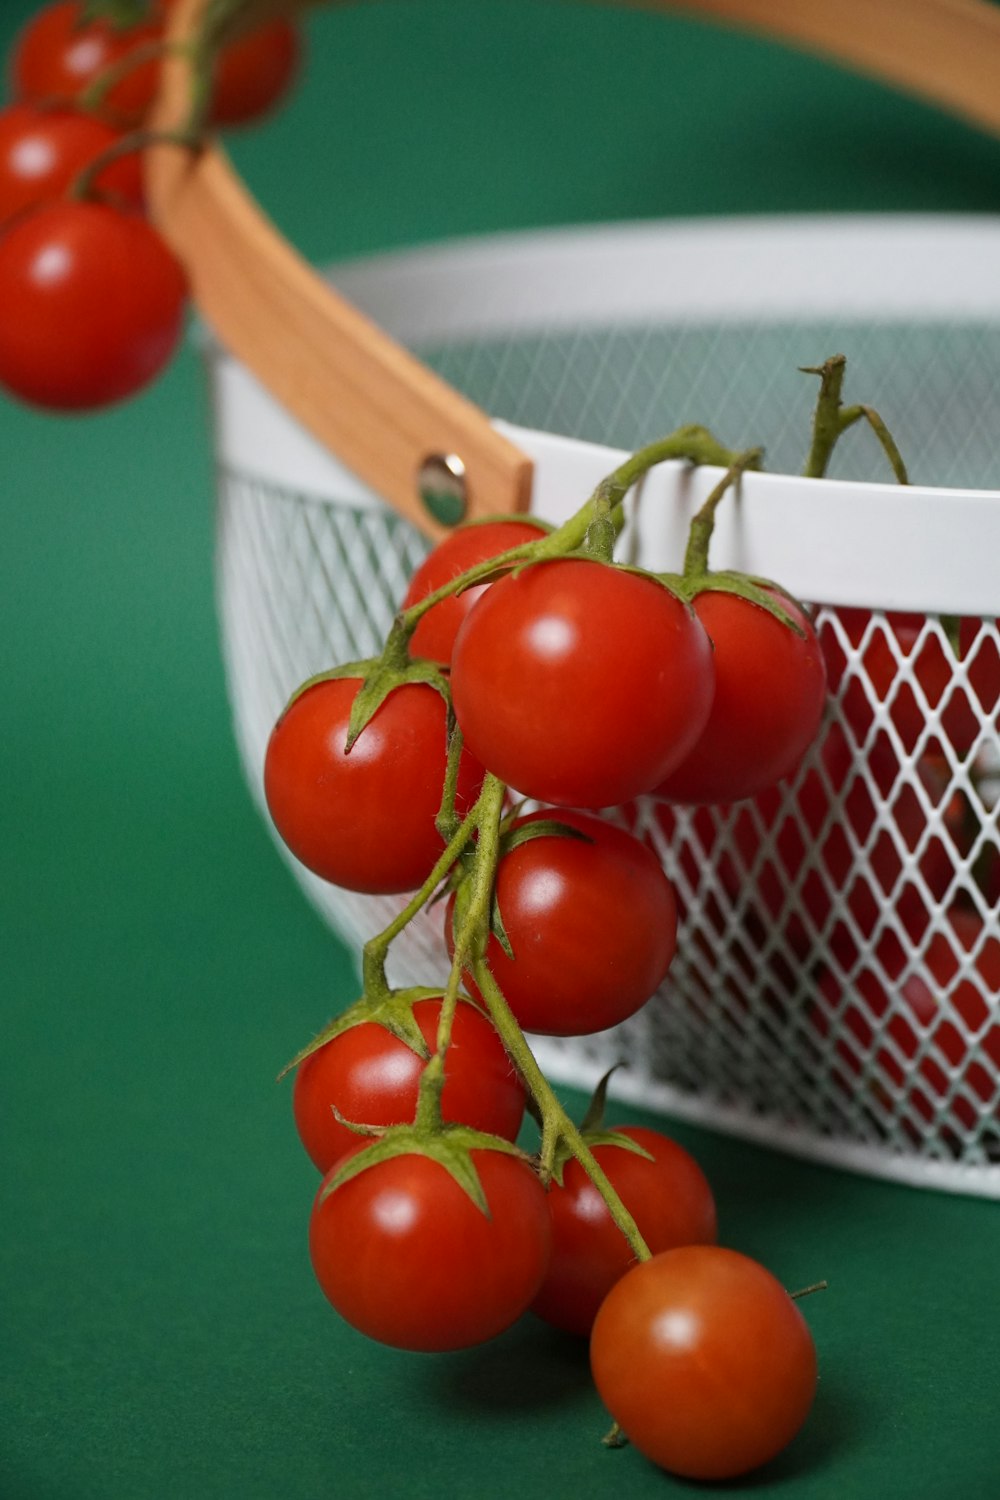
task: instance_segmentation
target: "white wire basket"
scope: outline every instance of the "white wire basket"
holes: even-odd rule
[[[775,792],[728,809],[671,809],[646,799],[607,814],[647,839],[676,885],[682,916],[678,955],[664,987],[636,1017],[613,1031],[579,1039],[535,1038],[536,1056],[554,1081],[591,1086],[613,1063],[618,1096],[803,1156],[909,1183],[1000,1198],[1000,628],[1000,283],[1000,221],[891,216],[652,224],[510,236],[394,255],[331,270],[336,290],[485,411],[535,464],[531,510],[555,522],[572,513],[624,453],[686,422],[704,422],[730,447],[764,444],[768,473],[747,476],[738,501],[720,511],[711,562],[772,576],[816,608],[833,686],[823,735],[795,777]],[[376,652],[428,541],[319,444],[233,357],[209,349],[218,463],[218,604],[236,733],[249,786],[263,816],[262,765],[268,735],[291,690],[318,670]],[[891,426],[914,483],[896,486],[872,435],[857,429],[843,439],[830,480],[800,480],[816,383],[798,370],[841,351],[848,359],[846,399],[873,404]],[[719,474],[664,465],[629,502],[628,555],[648,567],[678,567],[690,514]],[[311,901],[354,951],[392,918],[398,902],[336,890],[299,867],[276,841]],[[435,984],[448,970],[439,907],[408,928],[392,950],[391,979]]]

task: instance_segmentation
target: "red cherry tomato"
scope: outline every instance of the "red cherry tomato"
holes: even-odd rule
[[[635,1263],[627,1241],[615,1224],[599,1192],[576,1158],[564,1165],[561,1183],[553,1181],[547,1194],[553,1229],[552,1252],[546,1277],[531,1309],[551,1325],[576,1334],[588,1335],[600,1305],[616,1281]],[[593,1154],[632,1216],[649,1250],[655,1253],[681,1245],[715,1243],[717,1229],[716,1208],[711,1188],[694,1158],[679,1145],[658,1132],[641,1126],[609,1127],[637,1143],[650,1154],[651,1160],[618,1145],[594,1145]]]
[[[585,840],[557,834],[538,836],[516,846],[499,860],[495,884],[495,901],[514,956],[510,958],[494,934],[489,939],[485,959],[522,1029],[552,1035],[581,1035],[606,1029],[624,1020],[644,1004],[664,980],[676,950],[676,908],[672,887],[655,857],[635,837],[603,820],[570,811],[542,811],[515,820],[514,830],[552,818],[586,835]],[[446,939],[453,952],[453,897],[446,913]]]
[[[516,546],[539,539],[545,533],[543,528],[527,520],[504,519],[457,527],[433,549],[412,576],[402,604],[405,610],[470,568]],[[456,633],[473,605],[491,585],[479,584],[439,602],[429,610],[418,623],[410,642],[411,655],[450,665]]]
[[[384,894],[416,890],[428,876],[445,846],[434,824],[442,799],[447,757],[445,700],[426,684],[407,683],[390,693],[347,754],[345,750],[351,707],[361,683],[356,677],[318,682],[299,695],[285,711],[272,732],[265,756],[264,787],[269,811],[280,836],[303,865],[326,880],[355,891]],[[481,786],[483,771],[465,754],[460,764],[457,806],[467,810]]]
[[[92,116],[64,109],[40,109],[32,105],[14,104],[0,111],[0,227],[23,211],[64,195],[83,170],[120,139],[120,134]],[[140,153],[131,153],[107,164],[96,181],[97,190],[134,209],[142,209],[144,201]]]
[[[101,407],[133,395],[160,373],[173,353],[182,332],[187,290],[183,269],[157,233],[144,219],[92,202],[58,201],[18,218],[0,236],[0,385],[27,402],[52,409],[79,410]]]
[[[826,697],[826,671],[821,649],[809,618],[799,606],[775,589],[766,591],[806,632],[801,637],[761,606],[727,592],[707,591],[696,596],[693,607],[712,641],[715,693],[707,726],[683,762],[656,788],[657,795],[679,803],[729,803],[743,800],[779,782],[792,772],[818,733]]]
[[[809,1015],[818,1035],[834,1040],[838,1064],[834,1075],[847,1095],[854,1097],[860,1087],[870,1087],[882,1102],[903,1095],[915,1118],[909,1122],[912,1131],[920,1134],[919,1121],[939,1120],[966,1133],[982,1126],[996,1144],[1000,1119],[996,1080],[1000,1070],[1000,940],[975,913],[956,910],[949,914],[947,930],[932,934],[916,967],[909,966],[901,946],[888,934],[876,948],[875,964],[865,967],[849,984],[829,970],[820,977],[820,997]]]
[[[121,28],[104,19],[83,22],[85,7],[80,0],[60,0],[41,9],[30,19],[15,42],[10,58],[10,75],[16,99],[41,104],[75,102],[100,75],[126,57],[134,48],[161,40],[162,28],[156,20]],[[124,123],[139,124],[156,95],[160,63],[154,58],[131,69],[109,92],[104,103],[115,119]]]
[[[538,1289],[548,1260],[551,1233],[544,1189],[526,1161],[498,1151],[476,1150],[471,1153],[490,1211],[486,1216],[443,1166],[419,1154],[400,1155],[370,1167],[340,1186],[322,1201],[322,1185],[314,1203],[309,1232],[310,1256],[319,1285],[340,1316],[368,1337],[405,1350],[436,1352],[475,1346],[501,1333],[526,1310]]]
[[[302,47],[299,29],[286,19],[277,19],[251,31],[229,44],[221,51],[215,69],[210,117],[214,126],[227,127],[255,123],[275,109],[291,89],[299,73]]]
[[[457,635],[452,664],[453,708],[470,750],[491,771],[522,795],[556,805],[596,808],[620,803],[659,784],[693,747],[708,720],[714,684],[709,637],[691,609],[653,579],[623,568],[576,557],[534,564],[493,584],[471,610]]]
[[[717,1246],[689,1246],[668,1250],[630,1269],[613,1287],[597,1314],[591,1340],[591,1366],[599,1395],[632,1444],[654,1462],[675,1475],[702,1480],[731,1479],[749,1472],[775,1457],[801,1429],[813,1402],[817,1376],[815,1349],[810,1331],[795,1302],[766,1268],[745,1256]]]
[[[882,619],[861,608],[838,609],[836,618],[852,652],[860,654],[862,673],[842,688],[845,716],[861,742],[869,732],[877,711],[891,723],[906,752],[913,752],[931,726],[933,731],[923,745],[933,749],[943,739],[961,754],[970,750],[984,720],[996,722],[1000,704],[1000,649],[979,618],[965,617],[958,624],[960,667],[952,648],[927,631],[925,615],[890,610]],[[832,623],[822,633],[832,686],[840,689],[847,671],[848,654]],[[929,710],[941,715],[937,725],[930,726]]]
[[[365,1021],[340,1034],[307,1057],[297,1068],[293,1096],[294,1117],[300,1138],[314,1165],[324,1173],[359,1142],[359,1136],[337,1120],[332,1107],[352,1123],[379,1126],[408,1123],[414,1119],[424,1059],[382,1025]],[[442,1118],[514,1140],[518,1134],[524,1110],[524,1091],[494,1027],[474,1004],[461,1000],[456,1009],[445,1064],[445,1081],[441,1097]],[[434,1051],[442,1000],[425,998],[414,1004],[413,1015],[429,1048]]]

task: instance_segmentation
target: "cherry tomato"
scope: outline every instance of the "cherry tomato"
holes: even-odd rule
[[[861,742],[869,732],[877,712],[890,721],[906,752],[913,752],[929,729],[929,713],[937,711],[940,721],[924,744],[932,748],[943,739],[961,754],[970,750],[984,720],[996,722],[1000,704],[1000,651],[995,638],[978,618],[966,617],[958,622],[960,666],[952,648],[927,631],[925,615],[890,610],[882,620],[863,608],[839,608],[836,618],[852,652],[860,654],[861,674],[847,682],[848,653],[831,623],[821,633],[832,685],[842,690],[845,715]]]
[[[0,385],[27,402],[52,409],[81,410],[105,406],[136,393],[160,373],[174,351],[182,332],[187,290],[183,269],[155,230],[143,218],[88,201],[57,201],[17,218],[0,236]]]
[[[826,674],[823,656],[810,620],[801,607],[774,588],[766,591],[805,631],[801,637],[759,605],[727,592],[709,590],[696,596],[693,607],[712,641],[715,693],[707,725],[686,758],[656,789],[656,795],[681,803],[729,803],[743,800],[781,781],[795,769],[818,732],[826,699]]]
[[[299,71],[301,59],[301,39],[299,30],[288,20],[277,19],[247,33],[222,49],[215,68],[210,119],[215,126],[226,127],[255,123],[276,108],[292,88]]]
[[[848,1097],[855,1097],[860,1086],[871,1088],[876,1102],[893,1107],[902,1095],[914,1117],[907,1123],[911,1133],[920,1134],[919,1121],[938,1121],[967,1132],[989,1124],[994,1144],[1000,1119],[996,1082],[1000,1064],[1000,940],[975,913],[958,910],[949,913],[947,929],[932,934],[916,966],[909,965],[901,945],[888,933],[876,947],[875,963],[867,966],[848,984],[831,970],[820,976],[819,998],[809,1015],[819,1036],[834,1038],[838,1063],[834,1076]]]
[[[437,1352],[474,1346],[500,1334],[526,1310],[540,1286],[548,1259],[551,1233],[545,1191],[526,1161],[498,1151],[478,1149],[471,1153],[490,1210],[487,1217],[443,1166],[419,1154],[399,1155],[362,1171],[322,1199],[322,1185],[315,1201],[309,1231],[310,1254],[317,1280],[328,1300],[345,1320],[368,1337],[402,1349]]]
[[[161,40],[162,27],[155,19],[124,28],[102,19],[85,21],[82,0],[58,0],[37,12],[27,23],[16,40],[10,58],[10,76],[16,99],[39,104],[76,102],[96,79],[137,47]],[[153,58],[128,71],[106,96],[105,105],[115,120],[125,124],[139,124],[152,102],[158,86],[159,62]]]
[[[564,1165],[561,1183],[553,1181],[547,1194],[553,1229],[552,1254],[542,1287],[531,1309],[550,1324],[574,1334],[588,1335],[601,1303],[616,1281],[634,1264],[633,1254],[623,1234],[615,1225],[601,1195],[575,1157]],[[680,1146],[657,1131],[637,1126],[612,1126],[614,1130],[645,1148],[652,1160],[619,1145],[597,1144],[592,1152],[632,1216],[649,1250],[655,1253],[681,1245],[715,1243],[717,1231],[716,1207],[711,1189],[695,1159]]]
[[[357,678],[343,678],[314,683],[287,707],[271,734],[265,757],[264,788],[269,811],[280,836],[302,864],[323,878],[352,891],[386,894],[416,890],[428,876],[445,846],[434,824],[442,799],[447,757],[446,708],[441,694],[425,684],[407,683],[390,693],[349,751],[345,753],[350,711],[361,682]],[[457,806],[467,810],[481,786],[483,771],[465,754],[460,764]]]
[[[515,821],[514,831],[552,818],[586,835],[585,839],[548,833],[519,844],[499,860],[495,883],[495,902],[513,954],[510,958],[494,933],[490,936],[485,957],[520,1026],[528,1031],[553,1035],[581,1035],[609,1028],[636,1012],[663,982],[676,950],[676,908],[673,890],[658,861],[635,837],[605,821],[574,812],[541,810]],[[453,897],[446,912],[446,939],[453,952]]]
[[[402,604],[405,610],[470,568],[516,546],[537,540],[545,534],[544,529],[528,520],[506,518],[455,528],[431,551],[412,576]],[[456,634],[472,606],[485,592],[490,584],[479,584],[443,600],[429,610],[418,623],[410,642],[411,655],[450,665]]]
[[[352,1123],[379,1126],[408,1123],[414,1119],[424,1059],[381,1024],[365,1021],[335,1037],[307,1057],[297,1068],[293,1096],[294,1119],[303,1145],[316,1167],[325,1174],[341,1156],[358,1144],[359,1136],[337,1120],[332,1107]],[[524,1092],[500,1038],[487,1017],[471,1002],[461,1000],[455,1011],[441,1098],[442,1118],[515,1140],[523,1117]],[[415,1002],[413,1015],[429,1048],[434,1051],[442,1000],[429,997]]]
[[[81,172],[121,138],[119,134],[93,116],[64,109],[40,109],[30,105],[14,104],[0,111],[0,227],[24,210],[63,196]],[[100,174],[95,187],[133,209],[142,209],[144,200],[140,155],[132,152],[109,163]]]
[[[804,1423],[813,1402],[817,1377],[815,1349],[810,1331],[794,1300],[764,1266],[730,1249],[702,1245],[669,1249],[632,1268],[614,1285],[597,1314],[591,1340],[591,1367],[599,1395],[632,1444],[654,1462],[675,1475],[702,1480],[733,1479],[766,1463],[786,1447]]]
[[[708,719],[714,684],[708,635],[690,608],[656,581],[625,568],[577,557],[534,564],[493,584],[471,609],[456,638],[452,667],[453,708],[472,754],[520,794],[551,804],[595,808],[620,803],[661,783],[696,743]]]

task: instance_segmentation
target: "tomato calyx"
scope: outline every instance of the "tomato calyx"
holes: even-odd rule
[[[430,1058],[430,1052],[413,1014],[413,1008],[420,1000],[441,998],[441,988],[415,986],[393,991],[383,984],[374,994],[367,991],[359,999],[333,1019],[283,1067],[277,1078],[279,1082],[308,1057],[332,1040],[356,1026],[366,1023],[378,1024],[395,1036],[424,1060]],[[462,996],[471,1004],[476,1003],[469,997]]]
[[[620,1131],[606,1128],[604,1124],[607,1088],[612,1075],[621,1064],[616,1064],[602,1076],[596,1086],[579,1127],[580,1137],[591,1151],[598,1146],[613,1146],[630,1152],[650,1161],[654,1159],[651,1153],[637,1141]],[[545,1164],[544,1180],[555,1182],[559,1187],[563,1186],[563,1173],[569,1161],[577,1157],[570,1140],[559,1136]]]
[[[447,677],[438,664],[428,660],[410,658],[406,652],[404,634],[394,627],[380,656],[344,663],[315,674],[300,684],[289,697],[283,713],[312,687],[327,681],[358,678],[361,684],[352,706],[344,753],[348,755],[360,735],[392,692],[407,684],[423,684],[436,690],[444,700],[450,714],[450,692]]]
[[[321,1203],[348,1181],[369,1169],[397,1157],[419,1155],[442,1166],[486,1218],[491,1217],[488,1203],[471,1152],[486,1150],[500,1152],[529,1163],[531,1159],[524,1150],[505,1138],[458,1124],[435,1122],[430,1124],[421,1118],[419,1105],[417,1119],[413,1124],[385,1126],[369,1143],[343,1160],[325,1181],[319,1197]]]
[[[743,599],[763,609],[784,626],[803,639],[806,634],[798,615],[805,615],[804,607],[782,587],[771,580],[733,570],[710,571],[708,561],[718,506],[729,491],[737,488],[744,472],[761,470],[764,450],[755,447],[735,456],[723,476],[691,520],[682,572],[679,578],[671,574],[657,575],[690,605],[702,592],[726,593]],[[783,600],[787,600],[790,608],[784,608]]]

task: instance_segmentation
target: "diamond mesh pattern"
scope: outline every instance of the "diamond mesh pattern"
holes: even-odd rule
[[[536,1042],[540,1062],[554,1077],[586,1084],[619,1061],[618,1092],[783,1148],[885,1176],[1000,1197],[1000,737],[1000,630],[997,623],[836,608],[831,600],[817,614],[833,687],[825,733],[792,782],[729,810],[673,809],[644,800],[611,814],[651,843],[676,885],[682,918],[679,953],[664,989],[635,1019],[605,1036]],[[1000,329],[802,326],[788,329],[629,329],[492,340],[425,355],[448,378],[498,417],[628,448],[707,411],[726,442],[767,441],[769,468],[800,468],[812,394],[794,368],[840,346],[851,352],[852,386],[892,413],[894,432],[922,483],[998,486],[1000,466],[988,419],[1000,369]],[[281,492],[227,469],[219,475],[218,597],[226,666],[239,747],[252,793],[263,814],[261,770],[268,734],[289,693],[309,674],[376,650],[426,544],[396,516]],[[336,891],[300,869],[278,844],[312,902],[353,948],[385,924],[402,903]],[[438,913],[420,918],[393,947],[392,980],[431,983],[445,975]],[[849,478],[881,473],[882,461],[859,431],[837,466]]]

